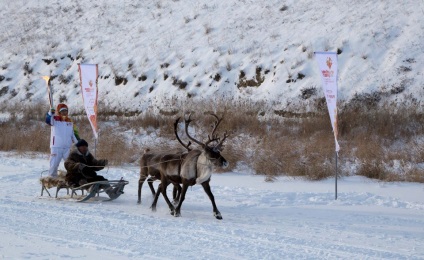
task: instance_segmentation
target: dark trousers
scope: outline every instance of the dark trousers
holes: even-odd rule
[[[76,187],[80,186],[86,183],[94,182],[99,181],[107,181],[107,179],[100,175],[97,175],[96,171],[89,167],[85,167],[82,171],[79,171],[75,173],[67,173],[66,177],[66,181],[67,181],[69,185]],[[108,186],[110,185],[106,185],[104,186]]]

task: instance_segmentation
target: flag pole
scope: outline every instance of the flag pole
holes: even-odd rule
[[[336,150],[335,153],[335,200],[337,200],[337,187],[338,173],[337,168],[338,170],[338,155]]]
[[[94,157],[96,157],[96,153],[97,143],[97,138],[95,138],[94,143]]]

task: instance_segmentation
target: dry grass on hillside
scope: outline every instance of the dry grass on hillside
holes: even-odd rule
[[[269,117],[261,104],[249,105],[244,104],[224,103],[218,105],[214,103],[202,104],[202,112],[188,107],[169,115],[148,113],[128,116],[103,110],[99,112],[100,137],[96,147],[96,155],[100,158],[108,158],[112,164],[135,163],[139,158],[145,148],[161,151],[181,147],[175,139],[173,124],[176,118],[190,111],[194,120],[191,125],[195,130],[196,139],[206,140],[215,119],[209,115],[211,111],[224,118],[217,132],[221,137],[225,129],[229,133],[223,154],[230,163],[231,170],[242,164],[247,165],[258,174],[266,175],[271,182],[275,176],[283,175],[290,176],[303,176],[314,181],[333,176],[335,171],[335,162],[334,139],[327,111],[318,108],[319,112],[300,117],[296,114],[285,113],[283,118],[280,111]],[[345,107],[339,113],[339,141],[341,148],[338,159],[338,174],[343,175],[360,175],[386,181],[405,181],[424,182],[424,172],[423,168],[424,158],[424,116],[414,108],[399,108],[395,110],[379,107]],[[0,123],[3,138],[0,141],[0,150],[7,151],[13,150],[21,152],[32,151],[49,153],[49,127],[44,122],[44,114],[48,108],[39,105],[21,110],[13,108],[10,120]],[[88,140],[93,150],[92,131],[84,115],[72,116],[79,128],[80,136]],[[181,119],[179,133],[184,141],[188,141],[183,130],[183,119]],[[193,103],[192,108],[199,107]],[[150,138],[140,138],[146,135]]]

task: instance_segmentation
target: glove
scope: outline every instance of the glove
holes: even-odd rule
[[[51,108],[50,111],[53,115],[55,113],[55,109],[53,108]]]

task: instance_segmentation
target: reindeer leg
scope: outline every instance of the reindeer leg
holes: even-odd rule
[[[180,198],[181,192],[181,187],[178,183],[174,183],[173,192],[173,200],[174,204],[178,204]]]
[[[174,216],[176,217],[180,217],[181,216],[181,212],[180,214],[182,204],[185,199],[185,195],[187,191],[189,185],[185,182],[183,182],[183,184],[182,189],[180,193],[180,197],[179,202],[175,210]]]
[[[155,196],[156,193],[154,188],[153,183],[155,180],[155,179],[151,177],[147,179],[147,182],[152,193],[152,196]]]
[[[175,204],[177,193],[177,189],[175,183],[174,185],[172,194],[173,196],[173,201]]]
[[[214,195],[212,194],[210,186],[209,181],[207,181],[202,183],[202,188],[203,186],[204,190],[210,199],[212,203],[214,216],[218,219],[222,219],[222,218],[221,214],[217,208],[216,203],[215,205]]]
[[[159,184],[159,185],[156,193],[152,204],[151,207],[152,211],[155,212],[156,212],[156,207],[159,196],[162,191],[162,183]]]
[[[141,204],[141,194],[142,186],[146,178],[145,176],[141,176],[141,175],[140,173],[140,178],[138,184],[138,199],[137,203],[140,204]]]
[[[170,209],[171,216],[172,215],[174,215],[175,209],[173,205],[170,201],[167,195],[166,190],[167,190],[166,187],[168,186],[168,182],[166,178],[167,177],[161,177],[161,183],[162,185],[161,190],[162,194]]]

